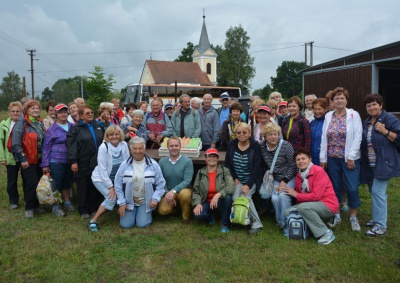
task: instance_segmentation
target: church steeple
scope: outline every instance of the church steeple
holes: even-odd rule
[[[202,53],[211,47],[209,40],[206,26],[205,21],[205,13],[203,8],[203,24],[200,38],[198,48],[199,52]]]
[[[216,67],[217,59],[217,55],[214,50],[211,49],[211,45],[209,40],[206,26],[205,21],[205,14],[203,8],[203,23],[200,37],[199,44],[195,49],[192,56],[193,58],[193,62],[197,62],[204,73],[206,73],[212,83],[215,85],[217,84],[217,65]]]

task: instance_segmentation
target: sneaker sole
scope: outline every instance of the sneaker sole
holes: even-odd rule
[[[381,234],[375,233],[370,230],[366,232],[365,235],[371,237],[377,237],[382,236],[387,234],[387,230],[385,233]]]
[[[332,235],[332,236],[328,242],[322,243],[317,243],[320,245],[327,245],[331,243],[335,240],[335,235]]]

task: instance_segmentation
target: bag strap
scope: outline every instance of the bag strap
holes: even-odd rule
[[[273,170],[278,156],[281,146],[283,142],[282,138],[281,140],[280,138],[279,144],[275,153],[273,161],[271,165],[270,172],[271,173],[273,173]]]

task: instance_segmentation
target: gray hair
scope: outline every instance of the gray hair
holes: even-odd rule
[[[196,97],[193,97],[193,99],[192,97],[190,101],[192,101],[190,102],[194,101],[198,104],[202,104],[200,103],[202,102],[200,98]]]
[[[146,143],[145,139],[137,136],[136,136],[132,138],[131,138],[129,142],[129,148],[132,149],[130,148],[134,145],[132,144],[137,144],[142,143],[145,149],[146,147]]]
[[[133,111],[131,115],[132,117],[136,115],[141,115],[143,118],[144,113],[143,110],[137,109]]]
[[[313,97],[315,101],[316,98],[317,100],[317,96],[314,94],[308,94],[304,96],[306,97],[304,98],[307,98],[309,96]]]
[[[186,97],[188,97],[190,101],[190,96],[187,94],[182,94],[179,98],[179,102],[182,103],[182,99]]]

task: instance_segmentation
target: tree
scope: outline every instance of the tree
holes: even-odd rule
[[[263,100],[268,100],[269,98],[270,93],[274,92],[273,91],[273,88],[268,84],[263,88],[261,88],[254,91],[252,95],[254,96],[256,95],[260,96]]]
[[[250,82],[255,75],[255,68],[253,67],[254,59],[249,55],[250,44],[249,42],[250,38],[240,24],[239,27],[230,27],[226,33],[226,39],[223,52],[219,56],[220,62],[220,66],[218,74],[218,85],[246,87],[250,88]]]
[[[54,97],[52,89],[51,91],[47,86],[43,91],[41,97],[41,102],[46,102],[53,99]]]
[[[193,62],[193,58],[192,55],[195,49],[195,47],[193,43],[189,42],[187,43],[187,47],[182,50],[181,53],[178,58],[173,61],[180,62]]]
[[[8,72],[6,77],[4,77],[0,86],[0,109],[3,110],[7,110],[9,103],[15,101],[19,101],[22,97],[22,86],[19,75],[17,74],[13,71],[9,72]]]
[[[72,78],[66,78],[57,80],[55,84],[52,87],[52,93],[51,100],[55,100],[58,104],[59,102],[68,103],[72,101],[77,97],[81,97],[81,91],[80,87],[81,83],[81,77],[77,76],[76,76]],[[42,97],[42,101],[46,101],[43,99]]]
[[[280,92],[283,97],[289,98],[292,96],[301,94],[302,88],[302,75],[300,71],[306,68],[308,66],[304,62],[288,61],[283,61],[281,65],[277,69],[276,74],[277,72],[277,77],[271,77],[271,82],[273,89]]]
[[[101,102],[110,101],[112,91],[112,87],[115,82],[114,77],[111,73],[107,78],[103,70],[99,65],[94,67],[95,71],[89,72],[92,76],[88,76],[86,79],[87,81],[85,85],[89,97],[86,103],[93,107],[93,109],[98,109]]]

